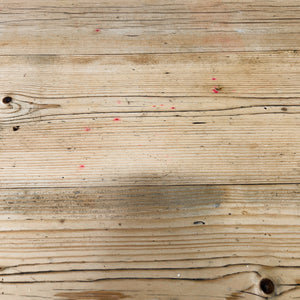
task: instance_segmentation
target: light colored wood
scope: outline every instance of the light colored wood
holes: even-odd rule
[[[90,0],[65,1],[53,0],[46,3],[42,0],[19,1],[1,0],[1,46],[0,53],[5,55],[44,54],[98,54],[155,53],[215,52],[234,51],[248,51],[299,50],[299,0],[273,0],[266,2],[251,0],[237,0],[233,1],[217,0],[190,0],[184,1],[148,0],[144,1],[130,0],[125,2],[121,0],[106,1]]]
[[[88,290],[97,299],[101,299],[105,291],[120,298],[125,295],[137,299],[188,299],[236,299],[253,299],[253,293],[264,296],[258,288],[259,281],[265,277],[272,278],[276,285],[276,293],[279,299],[292,295],[300,280],[297,266],[299,262],[299,185],[286,185],[182,186],[90,188],[26,189],[3,189],[0,198],[2,217],[0,222],[1,230],[0,237],[5,243],[0,246],[0,260],[3,292],[21,300],[30,289],[30,296],[38,298],[60,296],[67,299],[85,299]]]
[[[67,1],[0,1],[0,239],[0,300],[48,299],[61,300],[115,300],[119,299],[176,300],[300,299],[299,208],[300,193],[299,126],[300,89],[299,84],[299,2],[290,0],[254,1],[208,1],[200,0],[178,1],[95,0]],[[276,289],[270,295],[263,292],[259,282],[265,278],[272,280]]]
[[[9,73],[0,85],[14,101],[1,105],[2,138],[1,173],[14,173],[14,180],[3,175],[0,180],[3,187],[95,186],[160,184],[261,183],[297,183],[299,179],[299,118],[299,59],[299,54],[282,52],[270,54],[264,53],[254,56],[248,53],[229,54],[222,58],[217,54],[199,54],[153,55],[89,57],[67,56],[1,57],[0,62],[5,65]],[[215,85],[221,89],[217,94],[213,92]],[[19,131],[13,131],[13,126],[20,126]]]

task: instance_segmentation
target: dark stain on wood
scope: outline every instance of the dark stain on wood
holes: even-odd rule
[[[95,55],[80,56],[82,55],[75,56],[65,57],[58,55],[48,54],[50,55],[30,55],[26,56],[26,61],[28,64],[35,65],[49,65],[65,63],[78,64],[87,64],[92,63],[96,61],[100,61],[102,60],[101,56]]]
[[[103,291],[84,291],[82,292],[66,292],[55,294],[57,295],[54,296],[63,298],[65,300],[116,300],[128,298],[132,298],[129,296],[119,292]]]
[[[58,108],[62,106],[58,104],[35,104],[35,108],[37,109],[41,109],[39,110],[43,109]]]
[[[31,65],[52,65],[58,62],[59,62],[60,58],[58,55],[52,54],[48,54],[50,55],[29,55],[25,56],[26,62]]]
[[[8,204],[14,198],[9,194],[0,194],[0,206],[2,213],[13,211],[16,213],[27,214],[30,210],[32,214],[41,214],[49,213],[57,215],[57,220],[66,219],[66,214],[62,208],[68,207],[68,215],[87,213],[94,215],[97,214],[109,213],[111,217],[120,215],[120,209],[126,212],[127,215],[134,215],[136,218],[141,210],[146,213],[151,214],[155,213],[164,204],[166,210],[169,211],[180,209],[187,206],[190,210],[206,207],[217,208],[224,202],[226,202],[231,193],[231,189],[224,186],[212,186],[208,185],[192,186],[141,186],[137,187],[131,187],[127,188],[119,187],[114,188],[112,194],[105,188],[101,188],[68,190],[59,189],[56,191],[47,190],[50,192],[46,194],[42,189],[29,192],[25,190],[14,196],[18,200]],[[32,213],[32,204],[36,208]],[[6,207],[10,207],[9,211]],[[199,221],[195,219],[192,221]]]
[[[226,300],[234,300],[241,299],[240,294],[240,292],[235,292],[230,295],[231,296],[226,297]]]
[[[3,266],[0,266],[0,272],[5,270],[7,267]]]
[[[78,56],[72,57],[72,63],[75,64],[88,64],[92,63],[96,61],[100,62],[101,60],[101,56],[95,56],[92,55],[88,56]]]
[[[142,65],[157,64],[159,61],[153,55],[145,54],[137,54],[139,55],[135,55],[129,56],[127,57],[129,61],[130,61],[136,64]]]

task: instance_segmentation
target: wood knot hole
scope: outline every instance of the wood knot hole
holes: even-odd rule
[[[275,288],[273,281],[267,278],[263,278],[260,282],[260,289],[266,294],[272,294],[274,292]]]
[[[7,96],[3,98],[2,101],[4,104],[7,104],[11,102],[12,101],[12,97],[8,96]]]

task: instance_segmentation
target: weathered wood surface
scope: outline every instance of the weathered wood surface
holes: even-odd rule
[[[146,1],[57,1],[0,1],[0,238],[0,299],[111,300],[122,299],[172,300],[199,299],[300,299],[300,201],[299,119],[300,103],[299,16],[300,6],[298,1]],[[274,283],[274,291],[265,293],[270,285],[259,284],[265,277]]]
[[[42,0],[18,1],[1,0],[1,48],[0,53],[7,55],[42,54],[87,54],[166,53],[204,52],[211,51],[221,52],[228,51],[251,51],[256,52],[263,51],[294,50],[299,48],[299,28],[300,23],[299,14],[300,10],[298,0],[270,0],[266,1],[246,0],[227,1],[223,0],[192,0],[182,1],[176,0],[168,1],[148,0],[144,1],[130,0],[125,2],[121,0],[108,0],[104,1],[92,0],[65,1],[53,0],[46,2]]]

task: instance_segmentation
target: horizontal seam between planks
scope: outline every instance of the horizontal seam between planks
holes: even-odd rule
[[[272,182],[273,183],[241,183],[237,184],[233,183],[213,184],[214,183],[208,184],[186,184],[174,185],[170,184],[164,185],[120,185],[116,186],[112,185],[87,186],[54,186],[48,187],[44,186],[38,187],[22,187],[6,188],[2,188],[1,186],[0,190],[12,190],[17,189],[15,190],[24,189],[74,189],[85,188],[83,189],[92,188],[117,188],[132,187],[136,188],[143,187],[186,187],[209,186],[262,186],[283,185],[299,185],[300,183],[300,182],[296,182],[286,183],[280,182],[276,183]]]

